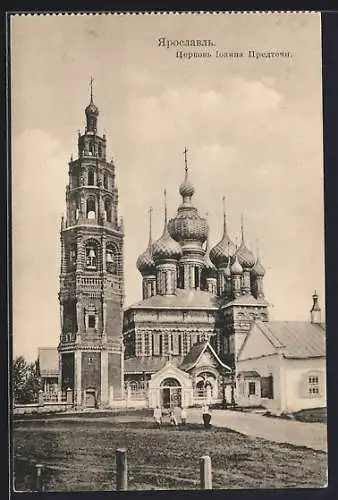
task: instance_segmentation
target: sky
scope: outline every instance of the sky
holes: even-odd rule
[[[94,77],[94,100],[99,109],[98,133],[107,135],[109,159],[114,158],[119,196],[119,215],[123,216],[125,228],[125,307],[141,299],[141,278],[136,267],[137,256],[145,250],[148,240],[148,209],[153,206],[153,238],[159,238],[163,229],[163,188],[167,189],[168,215],[173,218],[180,202],[178,188],[184,177],[184,147],[188,148],[189,174],[195,188],[194,202],[202,216],[208,213],[211,246],[222,237],[222,195],[226,198],[229,233],[234,242],[240,242],[240,220],[243,213],[247,243],[255,253],[258,241],[262,263],[266,270],[264,285],[272,320],[309,320],[313,291],[317,289],[324,315],[325,311],[321,54],[320,14],[289,14],[239,14],[15,16],[11,17],[11,93],[13,280],[13,353],[34,360],[39,346],[57,346],[60,332],[58,294],[60,263],[60,219],[65,210],[65,188],[68,181],[68,160],[77,153],[77,130],[84,131],[85,119],[84,110],[89,101],[89,80]],[[193,57],[189,60],[176,57],[177,48],[158,46],[161,36],[169,40],[212,39],[214,47],[179,49],[186,51],[212,51],[212,57]],[[263,51],[290,51],[291,58],[247,58],[248,50]],[[243,52],[243,58],[214,57],[216,52]]]

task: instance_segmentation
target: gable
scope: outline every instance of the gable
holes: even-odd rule
[[[191,384],[191,379],[190,375],[183,371],[178,368],[169,362],[157,372],[152,375],[149,383],[149,387],[159,387],[162,381],[167,378],[173,378],[179,381],[181,386],[186,386]]]
[[[205,366],[212,366],[217,367],[219,364],[212,353],[211,353],[209,349],[207,350],[206,350],[202,353],[197,362],[196,367]]]
[[[252,328],[249,332],[244,342],[241,350],[238,356],[238,360],[242,360],[275,354],[277,352],[275,348],[262,332],[258,326],[255,323]]]

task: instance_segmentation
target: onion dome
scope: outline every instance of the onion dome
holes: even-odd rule
[[[184,178],[184,180],[180,186],[179,188],[179,192],[183,199],[191,198],[193,195],[195,191],[195,189],[191,181],[190,181],[188,177],[188,172],[186,168],[185,180]]]
[[[227,265],[229,258],[235,254],[236,248],[234,244],[231,240],[227,232],[226,216],[225,207],[224,205],[223,212],[224,219],[223,228],[223,235],[221,240],[211,249],[210,254],[210,258],[211,260],[217,268],[224,267]],[[223,196],[223,204],[226,202]]]
[[[238,260],[237,253],[235,256],[235,259],[232,265],[231,266],[231,274],[234,275],[240,275],[243,273],[243,269],[241,265]]]
[[[252,270],[252,274],[256,277],[264,277],[265,273],[265,270],[260,261],[260,260],[258,256],[255,264]]]
[[[170,220],[168,224],[168,230],[170,235],[178,242],[187,241],[198,241],[201,245],[206,241],[208,234],[208,225],[206,220],[199,216],[197,209],[191,204],[191,198],[195,191],[194,187],[188,177],[188,170],[186,156],[187,151],[185,148],[185,178],[179,189],[179,192],[182,197],[182,204],[179,206],[176,217]]]
[[[86,115],[91,114],[93,114],[97,116],[99,115],[99,111],[96,105],[92,102],[85,108],[85,111]]]
[[[152,256],[152,243],[151,226],[151,222],[152,208],[150,208],[149,213],[149,240],[147,249],[138,257],[136,265],[142,276],[152,275],[155,274],[156,269],[155,267],[155,263]]]
[[[155,264],[158,261],[168,259],[179,259],[182,254],[182,250],[180,244],[171,237],[168,231],[167,222],[167,216],[166,195],[166,191],[164,191],[165,201],[165,213],[164,228],[162,236],[153,244],[152,249],[152,254]]]
[[[243,268],[252,268],[255,264],[256,260],[254,256],[250,250],[247,247],[245,243],[244,236],[244,231],[243,216],[242,218],[241,225],[241,229],[242,237],[241,244],[238,249],[236,253],[237,253],[239,263],[240,263]]]
[[[207,238],[207,242],[206,247],[204,258],[204,270],[208,273],[213,274],[216,272],[216,268],[214,264],[212,262],[210,258],[209,238]]]
[[[229,258],[227,266],[224,271],[224,275],[226,279],[230,279],[231,277],[230,263],[230,259]]]

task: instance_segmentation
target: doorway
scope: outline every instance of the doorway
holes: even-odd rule
[[[177,379],[171,378],[166,378],[161,384],[161,403],[162,407],[167,408],[177,407],[182,405],[182,390],[181,385]]]

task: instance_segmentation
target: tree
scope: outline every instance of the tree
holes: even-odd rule
[[[39,371],[39,365],[38,361],[28,364],[23,356],[19,356],[13,361],[12,371],[13,393],[15,403],[31,403],[37,400],[39,391],[41,388],[41,381]]]

